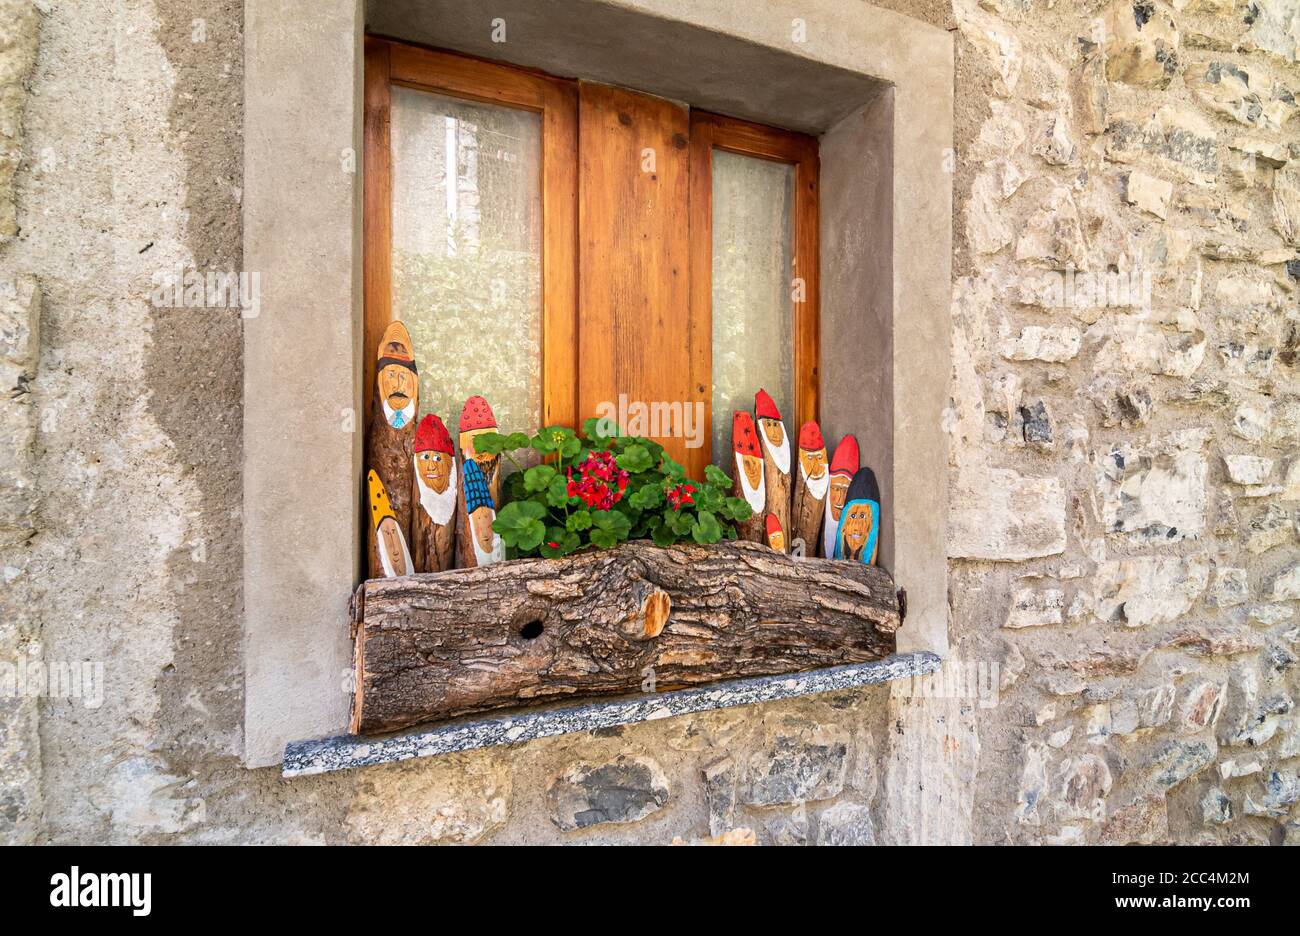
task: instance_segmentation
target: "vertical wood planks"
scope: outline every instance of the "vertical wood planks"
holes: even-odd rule
[[[672,102],[601,85],[581,83],[579,97],[580,162],[579,167],[579,306],[581,310],[579,392],[579,419],[593,416],[602,402],[617,405],[620,393],[631,402],[693,405],[698,399],[708,405],[707,388],[691,380],[688,344],[693,338],[688,239],[689,155],[689,119],[686,111]],[[685,438],[658,438],[674,459],[693,465]]]

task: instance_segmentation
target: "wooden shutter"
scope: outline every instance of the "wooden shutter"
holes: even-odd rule
[[[671,101],[601,85],[582,83],[579,96],[579,295],[580,321],[579,411],[586,417],[593,416],[602,402],[617,404],[621,393],[634,402],[691,404],[707,400],[706,389],[692,374],[690,347],[697,332],[689,296],[689,113]],[[704,464],[697,450],[687,450],[683,438],[659,438],[670,454],[698,476]]]

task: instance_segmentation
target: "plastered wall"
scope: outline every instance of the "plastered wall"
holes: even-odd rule
[[[241,270],[243,5],[183,0],[43,3],[3,0],[0,11],[36,9],[35,32],[0,29],[0,101],[21,86],[21,156],[12,186],[17,232],[0,246],[7,393],[4,429],[26,443],[0,454],[4,496],[0,659],[104,663],[103,698],[0,698],[0,840],[68,842],[561,842],[694,840],[721,834],[764,842],[1295,842],[1297,835],[1296,601],[1300,596],[1295,375],[1298,201],[1295,102],[1300,10],[1284,0],[1117,3],[1022,0],[902,4],[903,11],[957,31],[956,150],[914,157],[950,160],[954,182],[953,365],[943,423],[950,436],[950,633],[955,656],[974,676],[821,697],[291,782],[243,766],[241,311],[156,305],[153,276],[182,264],[206,270]],[[1045,289],[1069,266],[1088,272],[1151,270],[1151,305],[1060,305]],[[40,37],[31,73],[9,67],[11,47]],[[311,465],[286,425],[285,463]]]

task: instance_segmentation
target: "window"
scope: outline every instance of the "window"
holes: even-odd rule
[[[572,84],[528,71],[367,37],[365,63],[364,348],[376,348],[387,324],[397,318],[407,323],[421,370],[422,411],[439,413],[453,430],[464,400],[475,393],[489,396],[503,428],[529,430],[542,423],[575,424],[576,334],[576,89]],[[369,414],[374,382],[374,354],[365,354],[364,413]]]
[[[730,410],[750,407],[760,386],[775,396],[793,430],[817,414],[817,143],[813,137],[689,109],[667,99],[368,37],[366,47],[365,343],[371,349],[394,318],[407,323],[421,370],[421,411],[439,413],[452,428],[463,401],[474,393],[489,397],[503,430],[533,430],[543,424],[579,425],[584,418],[616,411],[627,422],[643,406],[643,434],[656,438],[698,478],[709,461],[730,465]],[[367,414],[374,356],[366,354]]]
[[[818,318],[821,392],[816,409],[827,437],[857,433],[866,460],[876,466],[886,501],[880,559],[907,591],[908,617],[899,632],[899,649],[947,652],[946,436],[942,430],[950,357],[952,179],[947,167],[953,141],[953,39],[946,31],[883,11],[863,18],[851,0],[827,0],[809,21],[811,41],[794,48],[772,17],[747,16],[726,4],[609,3],[591,0],[549,4],[543,17],[512,0],[511,42],[496,44],[472,0],[414,4],[331,2],[311,6],[311,28],[285,28],[283,13],[252,3],[245,19],[244,264],[263,275],[262,315],[244,322],[244,760],[251,767],[279,763],[287,741],[345,732],[350,700],[338,675],[352,667],[352,646],[340,602],[363,577],[364,428],[354,416],[367,411],[373,380],[375,295],[382,275],[374,241],[379,161],[366,150],[391,131],[381,100],[395,84],[463,101],[497,104],[510,92],[527,100],[516,106],[542,115],[542,312],[541,391],[544,421],[575,423],[577,414],[577,251],[547,237],[551,227],[577,232],[577,83],[551,80],[528,67],[639,89],[705,110],[814,134],[819,141],[820,238]],[[416,61],[439,54],[362,38],[366,26],[377,33],[490,59],[513,58],[516,69],[450,54],[436,70]],[[297,446],[313,453],[313,484],[284,469],[287,426]],[[469,62],[503,78],[495,91],[473,93]],[[339,147],[365,154],[362,173],[339,172]],[[772,0],[783,17],[809,15],[801,4]],[[549,158],[556,133],[569,146],[565,158]],[[569,385],[567,414],[557,382],[562,375]],[[301,391],[285,399],[286,378]],[[558,315],[567,287],[569,316]]]
[[[819,261],[818,248],[818,147],[815,138],[707,113],[692,115],[692,203],[693,297],[700,320],[710,321],[708,363],[712,390],[710,411],[723,417],[711,422],[712,463],[730,469],[730,411],[751,408],[756,391],[764,386],[783,408],[787,431],[796,437],[803,422],[818,419],[819,355],[818,298]]]

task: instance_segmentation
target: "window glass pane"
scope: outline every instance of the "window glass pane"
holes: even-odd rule
[[[541,114],[498,106],[466,102],[397,86],[392,90],[392,311],[410,330],[420,373],[420,413],[438,413],[454,434],[463,404],[468,397],[479,393],[488,399],[503,431],[533,431],[541,425]]]
[[[713,462],[729,472],[733,465],[731,440],[732,410],[753,408],[754,395],[761,387],[774,397],[787,424],[787,431],[797,435],[799,427],[790,425],[794,407],[792,275],[794,166],[714,149],[712,156],[712,274]]]

